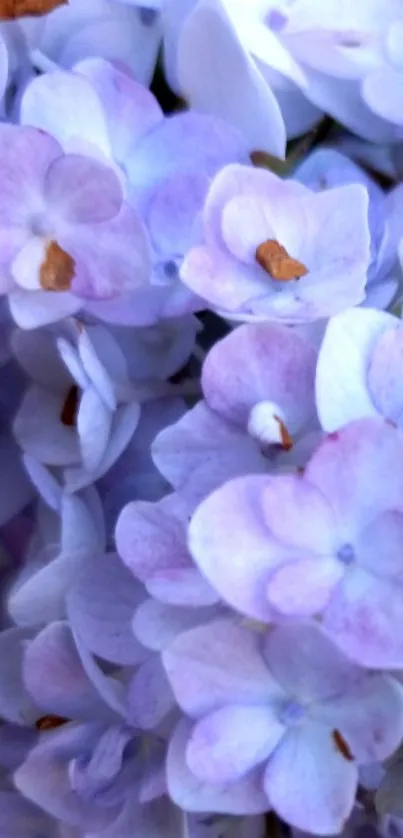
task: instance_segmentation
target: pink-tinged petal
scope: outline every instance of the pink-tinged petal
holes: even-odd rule
[[[59,223],[76,224],[96,224],[113,219],[120,211],[123,201],[122,187],[113,169],[94,159],[77,154],[67,154],[54,161],[49,168],[45,178],[44,191],[49,212],[58,219]]]
[[[129,717],[132,724],[146,730],[152,730],[158,726],[175,706],[175,700],[159,655],[154,654],[141,664],[130,683],[127,700]]]
[[[233,257],[228,252],[202,245],[191,249],[185,258],[180,270],[180,276],[183,282],[197,295],[207,300],[212,305],[223,310],[235,311],[251,299],[275,294],[268,287],[267,279],[258,265],[244,265]]]
[[[88,558],[83,562],[82,573],[78,574],[70,587],[67,604],[69,621],[73,629],[90,651],[100,657],[122,665],[133,665],[143,660],[146,652],[134,637],[132,629],[132,620],[135,609],[144,598],[144,594],[139,584],[134,580],[115,554],[99,554]]]
[[[362,677],[342,694],[331,698],[317,707],[316,718],[322,723],[339,732],[346,741],[349,749],[356,762],[365,764],[379,762],[391,755],[401,743],[403,732],[403,707],[401,687],[389,676],[363,673]]]
[[[141,409],[139,404],[121,405],[114,415],[109,442],[104,455],[97,469],[89,474],[82,466],[77,467],[67,468],[65,472],[65,478],[66,490],[69,492],[76,492],[88,485],[95,482],[107,472],[118,459],[128,445],[137,427],[140,417]]]
[[[267,199],[267,196],[275,194],[277,203],[281,203],[287,196],[295,198],[310,195],[309,189],[297,181],[287,181],[283,180],[268,170],[232,163],[221,170],[214,179],[208,194],[204,210],[204,224],[207,243],[219,247],[225,247],[221,226],[224,208],[235,197],[246,197]]]
[[[55,72],[47,73],[38,76],[31,81],[24,92],[21,101],[20,119],[23,125],[30,125],[45,131],[56,138],[65,149],[72,139],[82,138],[100,149],[108,157],[110,153],[110,144],[105,117],[98,97],[90,82],[76,73],[57,70]]]
[[[36,704],[25,688],[22,675],[22,667],[26,646],[29,641],[29,634],[26,630],[19,628],[13,628],[2,631],[0,638],[1,665],[0,670],[0,711],[3,718],[9,722],[20,725],[32,725],[39,716]]]
[[[33,386],[26,393],[14,421],[13,431],[17,441],[25,453],[29,454],[41,462],[50,465],[71,465],[80,461],[80,456],[77,437],[75,429],[63,424],[60,417],[63,407],[63,397],[49,392],[39,387]]]
[[[23,679],[29,693],[44,711],[69,719],[93,720],[95,713],[105,717],[108,711],[88,677],[83,667],[75,645],[72,633],[67,623],[55,622],[43,629],[29,644],[26,651],[23,667]]]
[[[192,812],[219,812],[236,815],[243,814],[253,815],[267,811],[269,803],[262,789],[261,774],[261,769],[251,772],[240,780],[230,783],[209,783],[200,781],[189,769],[186,759],[186,748],[191,734],[192,726],[188,721],[182,720],[174,731],[168,750],[167,765],[167,777],[169,793],[175,803],[186,811]]]
[[[220,615],[220,609],[216,606],[195,608],[191,607],[178,607],[170,604],[166,604],[153,599],[149,598],[137,608],[133,621],[133,631],[138,640],[147,648],[156,651],[162,651],[179,635],[197,626],[205,624]]]
[[[30,127],[9,125],[2,122],[0,129],[0,178],[3,185],[0,204],[0,227],[8,227],[25,226],[34,213],[40,213],[44,212],[43,193],[43,184],[49,165],[62,154],[62,149],[56,140],[49,135]]]
[[[209,183],[208,177],[202,172],[195,171],[165,179],[157,191],[151,203],[148,218],[148,227],[155,246],[162,255],[178,255],[186,253],[192,243],[192,230],[197,214],[202,210]]]
[[[346,759],[336,748],[330,730],[324,726],[311,723],[290,730],[269,761],[265,774],[264,786],[275,812],[289,824],[307,832],[329,836],[340,833],[353,808],[358,778],[358,771],[354,762]]]
[[[307,466],[304,478],[317,487],[329,501],[339,522],[339,537],[345,537],[346,544],[377,516],[391,509],[402,510],[403,486],[403,440],[396,428],[382,420],[374,419],[363,419],[354,422],[327,437],[320,445]]]
[[[323,494],[302,475],[288,474],[282,474],[268,481],[262,492],[261,500],[263,519],[271,535],[284,545],[297,551],[298,558],[303,551],[321,556],[332,554],[337,544],[337,521],[330,502]],[[293,553],[290,549],[290,558]]]
[[[344,576],[344,569],[341,563],[333,558],[318,557],[313,559],[308,558],[290,562],[275,572],[268,583],[267,590],[268,599],[275,609],[285,615],[301,617],[315,615],[321,612],[327,605],[334,588]]]
[[[110,438],[113,414],[100,398],[94,387],[88,387],[81,396],[77,417],[77,430],[79,438],[81,455],[84,467],[89,472],[95,471],[99,466],[105,454]]]
[[[178,48],[178,73],[180,86],[193,108],[222,117],[242,132],[251,150],[260,149],[279,157],[284,157],[286,139],[285,128],[280,109],[274,95],[241,43],[223,6],[213,0],[202,0],[183,26]],[[238,81],[234,97],[234,79]]]
[[[401,669],[403,665],[403,642],[400,628],[403,603],[403,587],[395,582],[384,579],[380,575],[375,576],[358,567],[348,572],[342,585],[336,591],[323,616],[323,625],[335,643],[352,659],[364,666],[380,669]]]
[[[277,711],[269,707],[228,705],[209,714],[194,726],[186,751],[186,757],[189,768],[200,780],[213,783],[222,782],[233,782],[241,778],[251,770],[265,761],[281,740],[286,729],[279,721]]]
[[[403,87],[402,82],[403,76],[402,72],[385,63],[380,67],[367,74],[363,81],[361,90],[365,102],[376,115],[398,126],[403,126]]]
[[[272,618],[272,611],[267,598],[266,585],[270,574],[286,558],[292,558],[292,550],[284,548],[271,534],[265,519],[264,495],[271,478],[260,476],[233,479],[210,495],[198,508],[190,524],[189,533],[189,544],[191,552],[199,568],[222,598],[242,613],[259,620],[268,621]]]
[[[205,398],[210,408],[228,420],[245,427],[254,404],[268,400],[277,403],[284,415],[288,430],[292,433],[304,425],[314,413],[314,380],[316,360],[316,353],[309,343],[296,333],[282,326],[261,324],[256,324],[239,327],[214,346],[208,354],[202,370],[202,385]]]
[[[66,292],[53,293],[39,290],[34,292],[30,292],[23,289],[14,288],[10,294],[9,299],[11,313],[17,325],[24,329],[31,329],[50,324],[77,313],[82,308],[82,300],[73,294]]]
[[[242,704],[259,705],[282,697],[282,691],[270,674],[260,650],[261,636],[229,619],[220,619],[181,634],[163,653],[163,662],[177,701],[184,711],[193,718],[198,718],[228,704]]]
[[[355,684],[358,676],[361,676],[361,670],[353,664],[340,652],[317,624],[311,623],[297,623],[276,627],[268,633],[264,641],[265,655],[271,674],[289,695],[293,695],[304,704],[318,704],[337,695],[344,695],[350,686]]]
[[[74,71],[89,81],[103,107],[104,117],[107,123],[113,158],[120,163],[124,163],[129,152],[136,144],[163,120],[163,113],[157,101],[147,88],[140,84],[127,72],[122,71],[113,64],[100,57],[92,57],[81,61],[75,65]]]
[[[241,160],[246,162],[247,156],[245,144],[239,133],[221,119],[194,112],[169,116],[138,144],[126,162],[126,168],[129,180],[133,188],[133,200],[141,204],[161,182],[169,178],[189,172],[199,172],[210,178],[231,160]]]
[[[395,321],[393,327],[381,334],[373,348],[372,357],[368,359],[367,378],[367,385],[375,406],[381,415],[401,425],[403,418],[403,390],[401,380],[401,370],[403,358],[403,328]]]
[[[110,221],[103,224],[89,224],[67,229],[58,238],[58,243],[75,261],[76,273],[71,287],[76,295],[90,301],[122,301],[123,306],[128,305],[123,295],[139,288],[149,280],[151,273],[151,260],[148,237],[143,224],[133,209],[126,204],[117,216]]]
[[[375,416],[377,412],[368,384],[367,373],[373,349],[382,335],[398,325],[398,321],[388,313],[370,309],[356,309],[335,316],[328,324],[319,354],[316,378],[316,398],[319,417],[323,428],[327,431],[336,430],[352,420],[367,416]]]

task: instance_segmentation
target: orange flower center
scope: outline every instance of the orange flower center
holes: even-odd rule
[[[304,275],[308,274],[308,270],[303,263],[291,257],[283,246],[274,240],[270,239],[259,245],[256,251],[256,259],[258,263],[274,280],[286,282],[295,279],[299,279]]]
[[[75,272],[75,263],[71,256],[62,249],[55,241],[51,241],[46,250],[46,257],[40,268],[40,285],[44,290],[53,291],[67,291],[70,289],[72,280]]]
[[[0,20],[9,20],[26,16],[38,16],[46,14],[52,11],[59,6],[68,3],[68,0],[0,0]]]

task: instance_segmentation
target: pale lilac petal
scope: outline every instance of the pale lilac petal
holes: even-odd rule
[[[58,243],[76,261],[76,271],[72,286],[73,292],[91,302],[112,301],[115,305],[120,302],[123,308],[127,305],[124,295],[140,287],[149,280],[151,273],[151,258],[148,237],[140,218],[132,208],[125,204],[118,216],[103,224],[88,224],[67,229],[58,236]]]
[[[108,711],[89,679],[82,665],[74,643],[73,636],[67,623],[55,622],[42,630],[28,646],[25,656],[23,670],[24,683],[30,694],[44,711],[69,719],[92,720],[95,712],[105,718]]]
[[[189,539],[190,550],[199,568],[222,598],[241,612],[259,620],[270,621],[272,614],[266,592],[266,583],[270,574],[284,558],[289,556],[291,551],[285,551],[284,547],[272,537],[266,523],[263,503],[264,491],[271,479],[262,476],[237,478],[229,482],[209,496],[198,508],[190,524]]]
[[[113,412],[116,408],[116,399],[114,388],[115,372],[120,372],[120,378],[125,374],[125,364],[124,357],[108,332],[100,326],[90,329],[80,329],[78,339],[78,348],[81,360],[85,371],[96,390],[106,406]],[[109,373],[108,368],[102,361],[97,351],[99,342],[103,343],[104,348],[107,352],[108,358],[114,366],[112,377]]]
[[[49,135],[30,127],[10,125],[3,122],[0,127],[0,177],[3,185],[0,204],[0,227],[6,227],[24,226],[33,212],[44,211],[43,194],[43,184],[49,165],[63,153],[59,143]]]
[[[203,625],[220,616],[220,609],[216,606],[206,606],[197,608],[191,607],[179,607],[149,598],[138,607],[133,620],[133,630],[135,635],[144,646],[155,651],[162,651],[180,634],[199,625]]]
[[[65,394],[71,385],[71,378],[60,358],[56,348],[55,338],[50,330],[23,331],[16,328],[12,333],[11,342],[13,353],[17,359],[19,364],[36,383],[47,389]]]
[[[395,322],[394,327],[382,333],[373,347],[372,357],[369,361],[367,373],[367,385],[376,408],[385,418],[400,424],[403,417],[403,391],[401,381],[401,371],[403,356],[403,329]]]
[[[164,666],[178,702],[187,714],[196,718],[231,703],[257,705],[281,697],[282,691],[271,676],[260,651],[260,635],[238,625],[232,620],[215,620],[208,625],[198,627],[182,634],[163,653]]]
[[[269,464],[256,441],[222,419],[207,407],[204,401],[200,402],[175,423],[167,427],[159,433],[152,445],[152,456],[157,467],[175,489],[180,489],[186,485],[186,497],[194,496],[196,505],[216,488],[228,480],[243,474],[264,473],[268,471]]]
[[[295,623],[290,625],[278,626],[269,632],[265,640],[265,656],[272,675],[288,694],[300,699],[302,703],[318,705],[322,702],[335,696],[346,694],[351,686],[355,684],[362,671],[348,660],[334,645],[316,623]]]
[[[82,308],[82,301],[72,293],[66,292],[53,293],[39,290],[34,292],[30,292],[16,288],[10,293],[9,300],[11,313],[16,323],[23,329],[30,329],[49,324],[75,314]]]
[[[60,220],[69,224],[94,224],[111,220],[118,214],[123,202],[122,187],[113,169],[94,159],[77,154],[67,154],[54,161],[49,167],[44,184],[44,193],[50,213],[54,213]]]
[[[77,415],[77,429],[79,437],[82,461],[85,469],[89,472],[95,471],[99,466],[105,454],[110,438],[113,414],[100,398],[94,387],[89,387],[82,394]]]
[[[135,81],[133,77],[102,58],[98,57],[84,59],[75,65],[74,71],[80,75],[84,75],[86,80],[90,81],[92,90],[96,91],[99,102],[103,105],[104,117],[107,122],[110,141],[114,159],[120,163],[124,163],[129,152],[143,137],[163,120],[163,113],[157,101],[147,88]]]
[[[393,328],[397,321],[388,313],[370,309],[366,310],[358,308],[338,315],[329,322],[319,354],[316,378],[316,394],[318,414],[323,428],[327,431],[336,430],[348,422],[366,416],[375,416],[377,412],[368,386],[367,373],[373,348],[384,333]]]
[[[261,507],[264,521],[272,537],[284,545],[297,551],[299,556],[303,552],[320,556],[331,555],[338,546],[337,537],[337,520],[332,509],[331,498],[324,495],[302,475],[282,474],[275,479],[267,481],[267,485],[262,487]],[[292,549],[289,549],[289,556],[292,557]]]
[[[287,427],[291,433],[303,426],[313,414],[313,396],[316,355],[314,349],[297,334],[281,326],[260,324],[239,327],[211,349],[204,364],[202,374],[202,385],[205,398],[210,408],[229,420],[245,427],[252,407],[259,402],[269,400],[278,404],[285,416]]]
[[[333,697],[318,706],[316,718],[320,721],[339,731],[346,740],[354,758],[359,763],[372,763],[379,762],[391,755],[400,744],[403,732],[403,706],[400,686],[392,678],[381,675],[377,676],[373,674],[360,679],[343,694]]]
[[[163,254],[184,254],[192,243],[192,228],[198,212],[202,210],[209,183],[208,177],[204,173],[196,171],[182,174],[179,173],[171,178],[166,178],[157,191],[151,204],[148,216],[148,224],[151,236],[158,251]]]
[[[269,707],[230,705],[210,713],[194,726],[186,751],[187,762],[190,769],[200,780],[213,783],[233,782],[241,778],[256,766],[264,762],[281,740],[285,732],[285,727],[279,722],[276,710]]]
[[[369,73],[363,81],[362,88],[362,94],[365,102],[377,116],[389,121],[396,125],[403,126],[403,84],[402,86],[403,73],[385,63],[381,67]]]
[[[282,158],[285,152],[285,128],[279,107],[273,93],[242,46],[229,18],[221,5],[210,0],[203,0],[188,19],[183,27],[178,48],[178,71],[180,86],[193,108],[222,117],[242,132],[251,150],[260,149]],[[234,95],[234,79],[236,79],[236,95]]]
[[[245,144],[239,133],[220,119],[192,112],[170,116],[146,136],[136,147],[126,162],[126,168],[130,182],[133,187],[133,199],[140,204],[161,182],[170,177],[196,171],[210,177],[229,161],[236,160],[246,161],[247,157]]]
[[[76,73],[57,70],[52,73],[45,73],[34,78],[27,87],[21,99],[20,119],[22,124],[34,126],[47,132],[58,140],[65,148],[71,140],[79,137],[100,148],[105,155],[109,156],[110,146],[105,117],[95,91],[87,79]]]
[[[157,727],[175,706],[175,700],[159,655],[157,654],[151,656],[140,665],[130,684],[128,692],[128,712],[132,724],[146,730],[151,730]]]
[[[175,730],[169,746],[167,761],[167,772],[168,790],[174,802],[186,811],[193,812],[224,812],[230,814],[257,814],[267,811],[269,804],[267,798],[262,789],[261,774],[260,770],[250,773],[240,780],[229,784],[221,783],[213,784],[202,782],[193,775],[186,762],[186,748],[191,732],[191,723],[183,719]]]
[[[114,415],[109,443],[105,452],[104,456],[96,470],[90,473],[80,466],[65,469],[65,481],[67,491],[72,492],[78,491],[91,483],[95,482],[108,471],[121,455],[129,443],[135,431],[139,421],[141,410],[139,404],[121,405]]]
[[[270,602],[276,610],[285,615],[302,617],[314,615],[321,612],[327,605],[334,588],[344,576],[344,569],[339,561],[335,559],[318,557],[317,559],[309,558],[293,561],[276,571],[271,578],[267,587],[267,594]]]
[[[323,625],[335,643],[351,658],[364,666],[379,669],[400,669],[403,665],[403,643],[400,630],[401,616],[403,605],[403,587],[395,582],[371,574],[359,568],[355,568],[347,574],[342,586],[337,589],[324,614]]]
[[[355,763],[347,760],[335,747],[330,730],[323,726],[311,723],[289,731],[281,744],[272,756],[266,768],[264,786],[267,794],[276,813],[292,826],[305,831],[323,835],[335,835],[343,830],[344,824],[353,807],[358,779],[358,772]]]
[[[135,638],[132,629],[132,620],[135,609],[144,597],[141,587],[131,576],[115,554],[100,554],[88,558],[72,585],[68,595],[68,614],[70,623],[76,633],[94,654],[107,660],[124,665],[136,664],[144,658],[145,651]]]
[[[44,464],[68,466],[79,462],[80,458],[77,438],[75,429],[63,424],[60,418],[63,406],[63,398],[34,385],[26,393],[15,419],[13,428],[15,437],[24,452],[29,454]]]
[[[334,513],[342,524],[347,543],[376,517],[385,511],[402,508],[403,486],[403,441],[396,429],[386,422],[376,419],[363,419],[352,423],[327,437],[321,444],[312,458],[306,469],[305,478],[319,489],[331,503]]]

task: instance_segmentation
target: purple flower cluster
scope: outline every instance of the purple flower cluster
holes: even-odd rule
[[[403,838],[403,0],[0,0],[0,838]]]

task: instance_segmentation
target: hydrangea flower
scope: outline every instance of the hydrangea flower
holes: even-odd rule
[[[101,326],[86,327],[77,322],[58,337],[50,331],[18,332],[14,335],[14,351],[19,362],[33,378],[33,382],[27,390],[15,418],[13,427],[15,437],[24,452],[40,463],[69,469],[64,476],[70,488],[82,488],[101,476],[118,458],[130,440],[138,424],[141,408],[128,379],[124,356],[110,334]]]
[[[322,111],[328,113],[355,133],[377,142],[401,139],[401,133],[378,116],[379,111],[368,106],[364,90],[367,77],[382,72],[385,62],[382,40],[391,24],[400,25],[402,17],[400,2],[378,0],[341,3],[337,0],[324,3],[319,0],[255,0],[201,0],[183,25],[178,48],[179,80],[194,107],[221,107],[220,113],[231,113],[231,78],[237,76],[242,94],[239,111],[243,115],[243,100],[249,95],[253,104],[254,125],[263,119],[264,93],[258,98],[255,88],[270,87],[278,100],[290,137],[303,133],[319,120]]]
[[[80,149],[114,163],[124,182],[129,199],[141,212],[149,234],[153,265],[150,282],[132,295],[130,306],[116,306],[110,301],[91,306],[94,313],[108,320],[148,325],[162,316],[171,317],[196,309],[199,302],[179,280],[179,270],[184,255],[194,241],[196,218],[202,208],[211,177],[227,162],[248,162],[247,146],[239,134],[222,120],[194,113],[180,113],[166,118],[154,96],[123,70],[105,61],[95,58],[79,62],[70,73],[60,71],[42,75],[33,80],[27,88],[21,100],[21,122],[49,131],[62,145],[65,151]]]
[[[180,273],[184,282],[218,311],[235,320],[277,320],[289,323],[312,321],[332,315],[364,300],[366,279],[370,258],[370,237],[368,225],[368,197],[366,189],[358,183],[314,194],[297,181],[284,181],[267,171],[233,165],[225,168],[215,179],[209,191],[203,213],[203,242],[189,251]]]
[[[161,472],[184,497],[187,503],[196,502],[226,480],[241,474],[267,472],[277,469],[303,466],[317,438],[317,423],[314,398],[314,382],[317,353],[305,338],[281,325],[261,324],[243,325],[218,342],[209,352],[203,365],[201,380],[204,399],[175,424],[164,429],[156,438],[152,447],[153,458]]]
[[[358,778],[358,765],[389,756],[402,736],[403,706],[400,688],[388,676],[369,673],[349,662],[315,625],[276,626],[262,637],[227,619],[181,634],[163,654],[166,670],[179,704],[194,722],[183,748],[168,764],[168,782],[171,793],[180,805],[186,805],[186,778],[182,771],[181,761],[201,781],[220,784],[231,784],[259,770],[268,805],[290,824],[319,835],[333,835],[340,831],[353,807]]]
[[[316,384],[316,399],[320,421],[325,431],[333,431],[350,421],[367,416],[381,416],[400,427],[403,421],[402,411],[401,362],[403,351],[403,329],[401,320],[386,312],[353,309],[332,319],[328,324],[318,360]]]
[[[2,190],[0,210],[1,260],[2,270],[1,293],[8,294],[12,313],[18,324],[24,328],[31,328],[75,313],[89,301],[118,298],[147,280],[150,268],[147,240],[140,219],[124,202],[120,183],[112,169],[97,160],[77,154],[64,155],[60,146],[50,135],[32,128],[2,124],[0,133]]]
[[[321,443],[302,474],[245,477],[229,482],[208,497],[197,510],[190,525],[190,547],[197,564],[210,582],[227,602],[252,618],[269,622],[276,617],[304,617],[321,615],[321,624],[347,656],[368,667],[400,669],[403,665],[403,644],[399,626],[403,600],[401,551],[400,547],[403,517],[403,439],[395,428],[380,420],[368,419],[351,423],[328,437]]]

